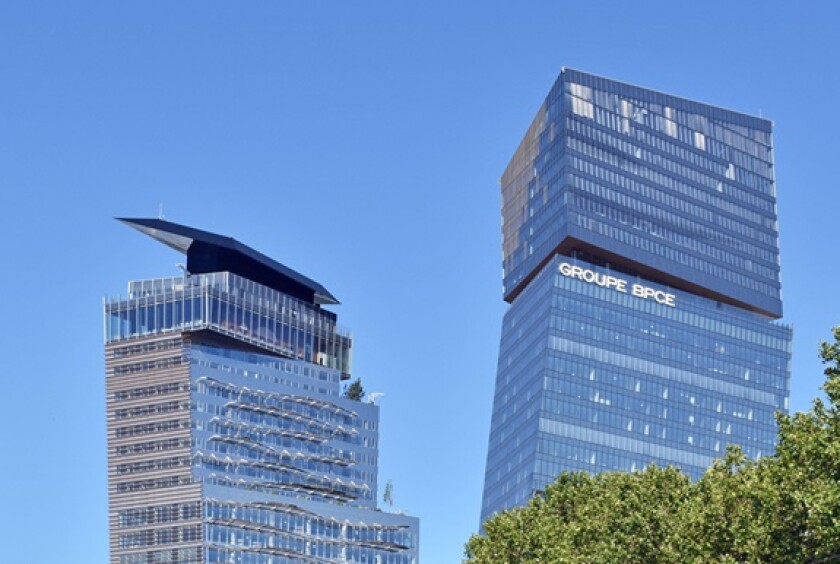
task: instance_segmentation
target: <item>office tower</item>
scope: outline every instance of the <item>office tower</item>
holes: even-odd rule
[[[782,313],[771,121],[568,69],[563,69],[502,176],[503,297],[511,304],[504,315],[481,514],[482,522],[498,511],[524,503],[563,471],[639,470],[649,464],[676,465],[696,479],[730,443],[739,444],[751,458],[772,453],[776,434],[774,413],[788,408],[791,329],[777,321]]]
[[[183,276],[129,282],[128,296],[104,301],[107,409],[110,549],[112,564],[226,562],[271,564],[336,562],[417,563],[419,520],[376,509],[379,406],[341,396],[340,384],[350,377],[351,335],[338,327],[336,314],[321,306],[339,303],[325,287],[232,239],[158,219],[122,219],[124,223],[186,255]]]

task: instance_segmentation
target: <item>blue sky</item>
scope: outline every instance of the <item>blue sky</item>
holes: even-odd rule
[[[78,2],[8,2],[0,4],[0,189],[4,311],[2,331],[4,463],[0,465],[4,561],[91,563],[107,559],[106,465],[101,297],[124,293],[127,279],[175,275],[180,256],[112,220],[114,216],[157,216],[160,203],[168,220],[231,235],[321,282],[344,302],[334,310],[355,335],[354,370],[369,391],[383,391],[380,481],[393,480],[395,506],[421,518],[421,556],[424,563],[459,562],[463,545],[478,523],[501,316],[499,176],[559,71],[567,66],[774,119],[786,321],[795,326],[791,407],[806,410],[823,378],[815,347],[840,320],[836,282],[840,277],[836,240],[840,194],[834,172],[838,147],[840,84],[836,3],[730,2],[380,2]]]

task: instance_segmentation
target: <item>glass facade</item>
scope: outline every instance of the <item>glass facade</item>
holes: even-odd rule
[[[262,355],[199,345],[191,347],[193,406],[193,474],[204,486],[205,545],[208,562],[239,562],[260,563],[309,561],[324,562],[367,562],[409,564],[417,561],[417,520],[376,511],[377,472],[378,406],[339,397],[338,372],[297,361],[283,361]],[[301,393],[306,382],[316,383],[317,389]]]
[[[563,70],[502,177],[503,262],[505,299],[511,301],[555,251],[567,254],[571,249],[593,247],[613,262],[672,285],[778,318],[781,314],[778,237],[770,121],[730,111],[571,70]]]
[[[342,397],[341,384],[349,377],[351,337],[336,326],[336,315],[311,302],[296,298],[228,271],[131,282],[128,297],[104,301],[107,396],[111,562],[121,564],[159,562],[230,562],[260,564],[343,562],[413,564],[418,561],[419,523],[416,518],[380,511],[376,502],[377,485],[379,406]]]
[[[209,329],[274,353],[338,369],[348,378],[351,371],[351,336],[336,326],[336,314],[229,272],[219,272],[182,277],[135,281],[129,283],[128,298],[106,301],[105,337],[109,342],[174,331]]]
[[[651,463],[680,466],[695,479],[733,442],[753,458],[773,452],[776,411],[788,409],[791,328],[773,320],[782,316],[770,122],[564,68],[501,179],[505,299],[512,303],[504,316],[481,515],[482,522],[496,512],[525,502],[564,470],[638,470]]]

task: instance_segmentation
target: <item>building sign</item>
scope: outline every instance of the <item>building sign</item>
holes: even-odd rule
[[[608,274],[600,273],[564,262],[559,265],[559,272],[564,276],[578,279],[586,283],[590,283],[624,293],[628,293],[643,299],[652,299],[658,303],[675,308],[675,295],[636,283],[628,283],[628,281]]]

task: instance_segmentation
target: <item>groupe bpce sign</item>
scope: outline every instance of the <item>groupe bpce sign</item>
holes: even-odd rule
[[[559,272],[564,276],[577,279],[606,288],[610,288],[617,292],[628,293],[641,299],[651,299],[666,306],[675,307],[675,295],[640,284],[635,283],[631,284],[626,280],[610,275],[597,272],[564,262],[559,265]]]

